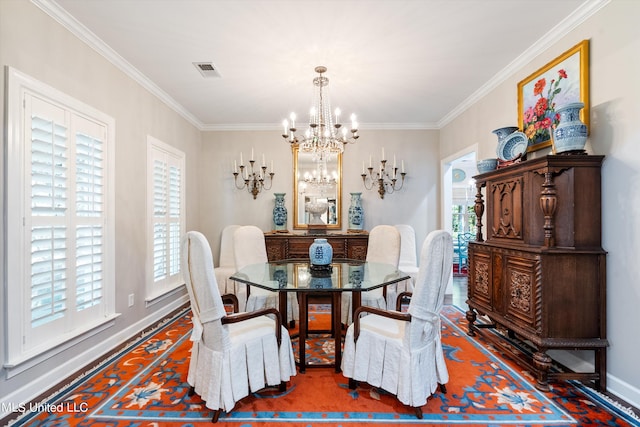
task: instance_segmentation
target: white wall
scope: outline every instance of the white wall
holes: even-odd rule
[[[146,143],[148,134],[185,152],[187,169],[186,183],[187,227],[195,227],[198,218],[200,186],[198,164],[201,133],[175,112],[125,75],[96,52],[28,1],[1,0],[0,5],[0,65],[5,79],[4,66],[11,66],[113,117],[116,124],[115,172],[116,284],[116,311],[121,313],[115,326],[38,365],[24,373],[7,380],[4,371],[0,374],[0,397],[14,396],[13,403],[20,403],[43,392],[99,355],[108,344],[113,345],[130,337],[175,305],[185,301],[185,290],[148,308],[144,302],[146,242],[146,187]],[[5,84],[0,84],[0,122],[5,130]],[[0,330],[5,331],[5,292],[0,292]],[[4,361],[4,339],[0,339],[0,366]],[[129,293],[135,295],[135,305],[129,309],[127,302]],[[4,205],[4,182],[2,182],[2,212],[12,207]],[[3,251],[7,243],[4,228],[2,228]],[[0,266],[5,289],[4,260]],[[3,131],[3,146],[7,145],[6,136]]]
[[[496,128],[517,123],[517,83],[582,40],[590,38],[590,85],[591,127],[587,148],[589,153],[605,155],[602,173],[603,248],[608,251],[607,262],[607,332],[610,344],[607,361],[609,390],[640,407],[640,371],[637,367],[637,355],[640,351],[640,341],[634,328],[640,323],[640,285],[635,268],[640,250],[640,152],[638,148],[640,133],[638,122],[640,115],[640,33],[636,24],[640,16],[640,2],[629,0],[614,0],[608,5],[569,34],[441,130],[440,148],[442,156],[446,157],[473,143],[479,143],[478,158],[495,157],[496,137],[490,131]],[[545,150],[535,155],[547,154]]]

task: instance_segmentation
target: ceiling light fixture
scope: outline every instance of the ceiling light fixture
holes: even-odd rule
[[[327,88],[329,79],[323,75],[328,69],[323,66],[316,66],[315,71],[320,75],[313,79],[314,91],[314,104],[310,109],[309,127],[302,136],[298,137],[296,133],[296,113],[291,113],[290,120],[283,120],[283,136],[290,144],[298,144],[301,151],[312,153],[315,161],[325,160],[338,153],[342,153],[346,144],[355,143],[358,138],[358,125],[355,114],[351,114],[351,127],[350,131],[340,123],[340,109],[336,108],[332,115],[330,102]]]

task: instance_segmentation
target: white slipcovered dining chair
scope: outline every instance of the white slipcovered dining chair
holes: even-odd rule
[[[237,401],[268,386],[279,386],[283,390],[287,381],[296,374],[296,370],[290,338],[287,330],[280,324],[278,311],[274,309],[227,315],[213,274],[213,259],[208,241],[200,232],[189,231],[182,240],[181,265],[191,304],[193,327],[191,338],[193,342],[187,379],[192,391],[200,396],[208,408],[214,410],[212,421],[217,421],[221,411],[230,412]]]
[[[252,225],[246,226],[242,226],[235,230],[233,237],[234,260],[237,270],[240,270],[249,264],[268,263],[264,234],[260,228]],[[249,285],[246,309],[249,312],[265,308],[278,307],[278,294],[275,292]],[[296,292],[290,292],[287,296],[287,320],[299,320],[299,307]]]
[[[398,266],[399,270],[411,276],[411,278],[398,283],[387,286],[386,295],[387,310],[396,310],[397,295],[403,292],[412,292],[418,270],[416,247],[415,231],[411,225],[406,224],[394,225],[399,232],[401,237],[400,250],[400,256]]]
[[[367,262],[374,262],[390,264],[397,267],[399,262],[401,238],[399,232],[394,226],[386,225],[378,225],[373,228],[369,234],[366,259]],[[369,306],[383,309],[387,307],[383,288],[378,288],[370,291],[361,292],[361,305]],[[341,316],[343,324],[348,325],[352,322],[352,296],[351,292],[345,292],[342,296],[342,301]]]
[[[449,378],[442,348],[440,315],[444,302],[445,291],[452,273],[453,244],[451,235],[442,229],[429,233],[422,246],[418,276],[407,313],[379,309],[363,306],[358,309],[353,324],[349,326],[346,334],[342,366],[343,375],[349,379],[350,388],[356,388],[356,381],[362,381],[396,395],[399,401],[414,408],[418,418],[422,418],[422,407],[440,384],[442,392],[446,392],[445,385]],[[359,317],[363,312],[369,312],[367,316]]]
[[[230,277],[236,272],[233,248],[233,234],[241,225],[229,225],[224,227],[221,236],[219,264],[214,270],[219,291],[222,295],[227,294],[232,294],[237,297],[239,306],[239,311],[246,311],[247,289],[246,284],[230,280]]]

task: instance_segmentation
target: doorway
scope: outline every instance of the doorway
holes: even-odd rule
[[[473,176],[477,174],[476,162],[477,144],[470,147],[442,160],[441,164],[442,176],[442,209],[443,227],[452,234],[454,246],[454,265],[453,278],[447,290],[447,294],[452,294],[453,303],[457,305],[462,303],[466,298],[466,260],[462,251],[466,249],[460,245],[458,237],[464,240],[464,236],[475,235],[476,231],[475,227],[476,221],[475,214],[473,210],[476,190]]]

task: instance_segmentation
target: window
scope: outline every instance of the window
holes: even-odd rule
[[[8,287],[7,310],[7,328],[8,368],[15,367],[103,324],[114,317],[113,242],[114,225],[112,212],[113,188],[112,160],[114,123],[112,118],[10,68],[9,72],[8,109],[9,138],[6,191],[9,208],[7,214],[7,239],[12,243],[7,255]]]
[[[180,240],[185,228],[184,191],[184,173],[185,157],[184,153],[150,136],[147,141],[148,153],[148,182],[147,186],[149,221],[148,238],[149,250],[147,289],[147,300],[152,300],[184,284],[180,269]]]

